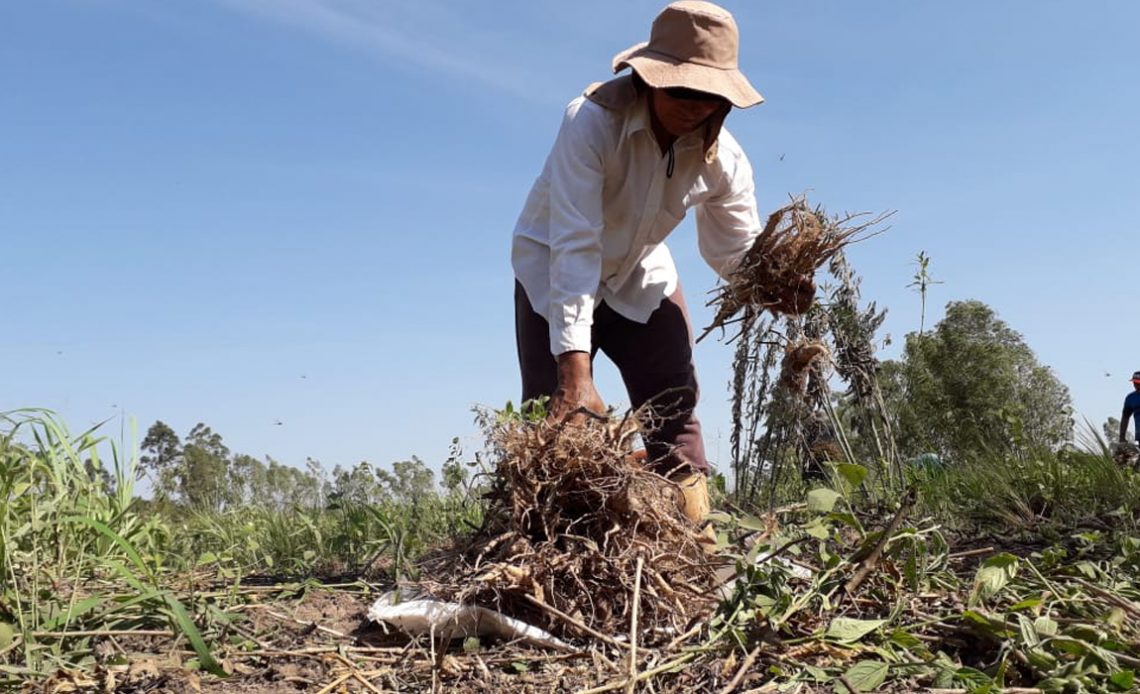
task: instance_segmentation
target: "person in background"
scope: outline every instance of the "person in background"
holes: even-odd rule
[[[1140,443],[1140,370],[1132,373],[1131,382],[1135,390],[1128,394],[1124,401],[1120,424],[1119,442],[1123,443],[1126,442],[1126,438],[1129,418],[1134,418],[1134,431],[1137,443]]]

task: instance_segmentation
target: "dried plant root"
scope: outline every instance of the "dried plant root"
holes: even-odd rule
[[[863,240],[879,232],[867,231],[890,215],[882,215],[862,224],[851,224],[859,215],[838,219],[829,219],[820,208],[812,209],[805,198],[796,198],[788,205],[772,213],[744,257],[725,283],[718,287],[708,305],[717,307],[714,319],[697,341],[703,339],[708,333],[738,320],[750,321],[765,310],[775,314],[794,312],[799,300],[803,277],[813,277],[816,270],[847,245]]]
[[[817,339],[802,339],[786,346],[785,353],[781,363],[781,370],[778,382],[779,387],[785,388],[795,394],[801,395],[806,391],[808,376],[812,365],[821,359],[825,359],[829,354],[829,350],[823,342]]]
[[[620,421],[588,421],[582,426],[512,422],[497,428],[494,441],[502,456],[497,465],[500,484],[492,501],[486,532],[464,551],[424,566],[422,587],[441,599],[481,605],[547,628],[560,636],[583,637],[593,633],[628,634],[635,593],[639,600],[638,643],[653,644],[685,630],[692,619],[713,609],[714,567],[698,542],[699,530],[680,512],[678,487],[630,456],[625,442],[638,417]],[[634,589],[639,558],[642,562],[640,592]],[[514,539],[505,543],[504,532]]]

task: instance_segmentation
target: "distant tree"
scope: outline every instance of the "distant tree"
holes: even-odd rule
[[[193,509],[220,510],[226,505],[228,492],[227,483],[230,451],[224,444],[221,436],[203,423],[199,423],[193,428],[188,436],[182,452],[183,462],[179,489],[183,501]]]
[[[979,301],[960,301],[947,305],[946,315],[930,333],[909,333],[901,360],[884,362],[879,374],[885,399],[896,420],[895,433],[904,456],[934,451],[951,460],[968,458],[982,451],[1003,451],[1035,446],[1056,447],[1071,438],[1073,421],[1069,392],[1048,367],[1041,365],[1022,337],[999,318],[991,308]]]
[[[114,494],[116,485],[113,477],[101,461],[97,461],[91,457],[84,460],[84,470],[87,477],[92,483],[97,483],[107,496]]]
[[[328,479],[326,471],[318,460],[307,456],[305,464],[305,503],[314,508],[323,508],[327,502],[326,492],[328,485]]]
[[[225,493],[227,505],[269,505],[269,498],[267,486],[267,474],[266,465],[256,458],[243,454],[234,454],[228,465],[228,484]]]
[[[419,457],[413,456],[410,460],[394,462],[392,466],[392,474],[382,470],[377,472],[377,476],[381,479],[393,500],[402,503],[414,503],[430,494],[434,493],[434,473]]]
[[[369,504],[380,504],[388,498],[388,493],[379,477],[379,473],[370,463],[361,462],[349,470],[339,465],[334,468],[328,496],[330,503]]]
[[[140,477],[149,473],[156,496],[170,498],[178,492],[179,480],[182,464],[182,446],[178,436],[167,424],[159,420],[149,428],[141,444],[139,472]]]

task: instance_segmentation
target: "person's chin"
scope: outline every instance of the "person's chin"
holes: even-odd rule
[[[670,134],[676,137],[680,137],[688,135],[696,131],[700,127],[700,122],[691,125],[686,123],[685,123],[669,130]]]

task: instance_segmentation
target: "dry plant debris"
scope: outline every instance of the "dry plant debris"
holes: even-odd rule
[[[803,394],[807,388],[808,374],[813,364],[829,355],[828,347],[819,339],[802,339],[789,344],[785,349],[785,354],[781,364],[781,372],[777,384],[795,394]]]
[[[819,208],[812,209],[802,196],[772,213],[740,263],[725,283],[718,287],[708,305],[717,307],[714,319],[698,338],[698,342],[714,330],[738,321],[750,322],[764,310],[777,314],[786,313],[798,304],[801,278],[811,276],[848,244],[864,240],[880,232],[870,230],[890,215],[886,214],[861,222],[867,215],[856,215],[831,219]]]
[[[627,442],[637,430],[632,417],[620,422],[589,419],[584,425],[508,422],[493,433],[502,458],[498,463],[498,482],[485,528],[469,545],[425,563],[423,574],[432,578],[419,583],[433,598],[483,606],[543,627],[561,636],[636,640],[645,645],[673,638],[713,610],[714,566],[697,541],[698,528],[679,512],[677,486],[630,457]]]

